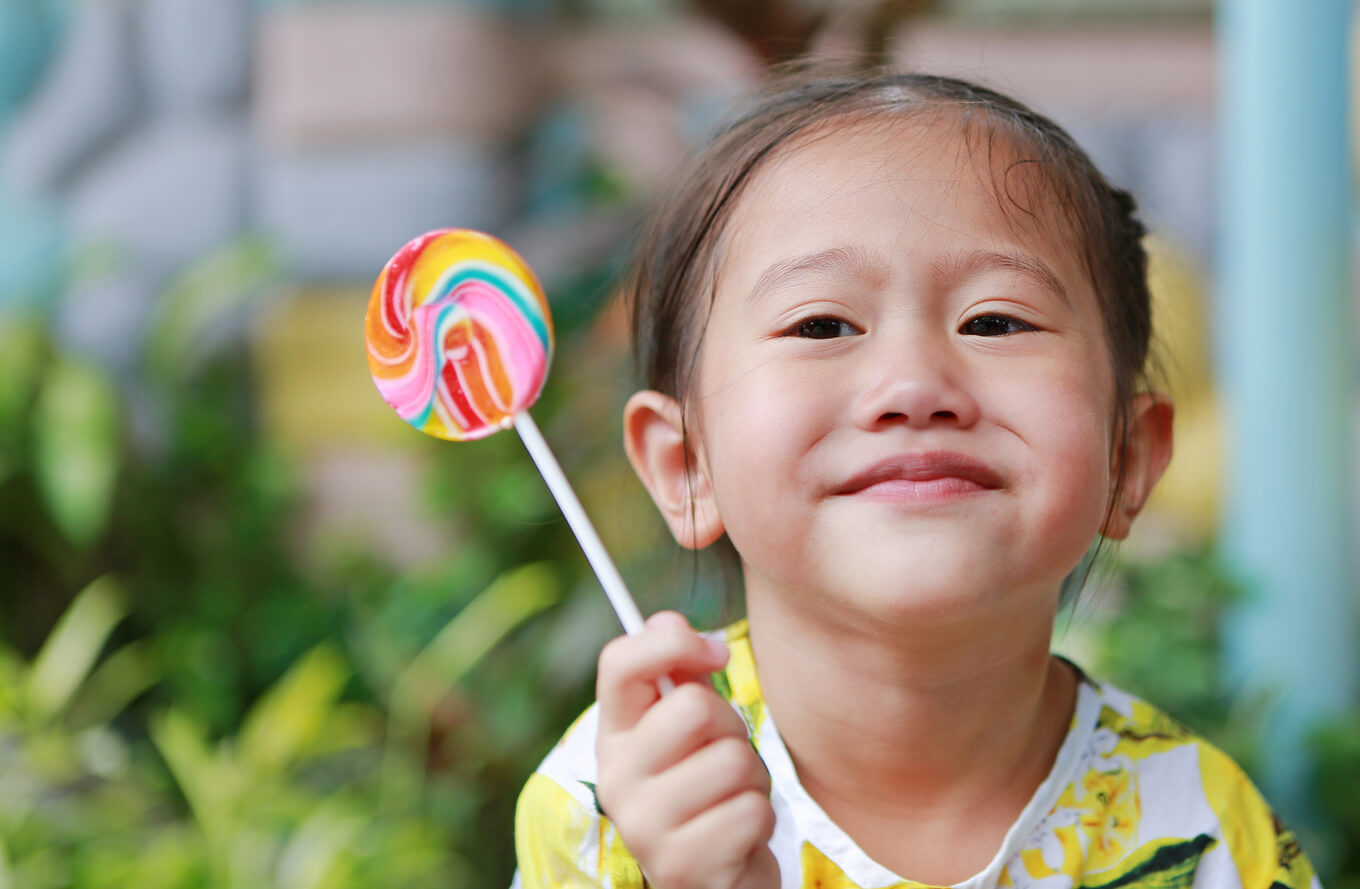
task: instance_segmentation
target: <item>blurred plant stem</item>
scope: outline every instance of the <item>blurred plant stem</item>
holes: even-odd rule
[[[380,812],[392,815],[421,798],[419,785],[411,786],[410,758],[399,755],[399,750],[423,749],[430,729],[430,718],[441,700],[485,654],[517,626],[560,599],[559,581],[547,564],[524,565],[499,578],[461,610],[410,663],[397,678],[390,692],[387,745],[382,771]]]

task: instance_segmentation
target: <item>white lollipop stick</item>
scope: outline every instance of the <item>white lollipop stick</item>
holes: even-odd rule
[[[625,631],[631,635],[641,633],[644,621],[635,602],[555,457],[528,411],[524,409],[513,416],[514,426],[543,477],[593,569]],[[662,677],[657,683],[664,695],[674,689],[669,677]]]

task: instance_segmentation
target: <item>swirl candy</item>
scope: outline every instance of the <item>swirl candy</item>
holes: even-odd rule
[[[511,426],[516,429],[581,545],[625,629],[631,634],[642,630],[642,617],[609,555],[527,408],[536,400],[544,384],[553,345],[553,330],[546,298],[532,271],[514,251],[494,237],[470,230],[449,229],[430,232],[407,243],[386,265],[372,290],[365,322],[369,370],[383,398],[403,419],[424,433],[454,441],[477,439]],[[664,694],[672,687],[669,678],[657,682]]]
[[[513,424],[515,416],[533,404],[543,388],[553,347],[553,330],[546,297],[531,269],[512,249],[494,237],[470,230],[446,229],[427,233],[406,244],[387,264],[373,287],[365,323],[368,363],[374,382],[385,401],[406,421],[428,435],[455,441],[479,439]]]

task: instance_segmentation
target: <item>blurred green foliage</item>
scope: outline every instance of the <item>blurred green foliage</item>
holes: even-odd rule
[[[0,829],[0,887],[496,886],[508,884],[514,866],[511,825],[516,790],[566,724],[589,702],[594,652],[614,629],[573,540],[513,436],[458,448],[429,442],[427,517],[457,542],[433,564],[407,572],[359,544],[307,553],[294,532],[301,502],[298,457],[287,455],[261,429],[246,329],[253,308],[271,296],[272,258],[260,244],[230,244],[186,272],[163,295],[137,368],[117,375],[61,347],[44,316],[0,318]],[[542,400],[539,421],[568,439],[598,436],[598,427],[554,426],[554,395]],[[600,453],[585,447],[567,469],[589,481]],[[587,331],[584,320],[559,330],[567,356]],[[594,393],[592,418],[616,415],[615,395]]]
[[[518,441],[507,435],[457,447],[422,441],[425,517],[453,542],[433,563],[406,570],[353,540],[299,544],[300,465],[262,430],[244,321],[269,294],[273,259],[260,244],[242,241],[208,257],[165,291],[137,368],[117,376],[60,347],[42,317],[0,319],[0,760],[0,889],[64,887],[482,887],[507,885],[513,868],[512,814],[517,789],[565,726],[588,703],[595,653],[616,627],[579,550]],[[1236,595],[1209,551],[1118,564],[1058,628],[1091,671],[1154,701],[1250,766],[1265,701],[1241,700],[1219,672],[1219,626]],[[598,339],[603,275],[591,273],[565,295],[553,381],[535,411],[626,575],[635,578],[644,610],[680,603],[705,624],[721,612],[721,575],[659,543],[659,525],[621,458],[616,425],[627,376],[618,344]],[[1360,889],[1360,721],[1320,729],[1316,796],[1326,820],[1329,885]]]
[[[1328,848],[1330,873],[1322,875],[1330,889],[1360,889],[1360,716],[1353,715],[1319,728],[1314,737],[1317,754],[1311,789],[1314,798],[1324,816],[1321,840]]]
[[[109,673],[133,671],[132,681],[123,680],[124,698],[144,687],[148,674],[140,657],[129,661],[133,641],[90,670],[127,608],[114,582],[102,577],[79,595],[30,665],[10,656],[0,663],[0,783],[7,791],[0,809],[0,886],[297,887],[484,885],[486,862],[475,861],[479,821],[475,782],[455,781],[430,773],[428,715],[487,649],[558,597],[553,569],[536,563],[503,577],[463,608],[415,658],[391,690],[386,712],[375,702],[344,699],[353,672],[336,644],[322,641],[302,656],[248,708],[237,732],[216,739],[188,712],[170,705],[151,714],[145,739],[110,724]],[[84,692],[91,704],[77,706]]]

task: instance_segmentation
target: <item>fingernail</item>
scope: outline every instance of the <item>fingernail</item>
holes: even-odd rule
[[[705,639],[710,651],[716,659],[726,660],[728,656],[728,648],[725,642],[721,639],[709,638]]]
[[[674,624],[688,627],[688,623],[684,616],[674,611],[662,611],[654,614],[647,620],[647,624],[659,625]]]

